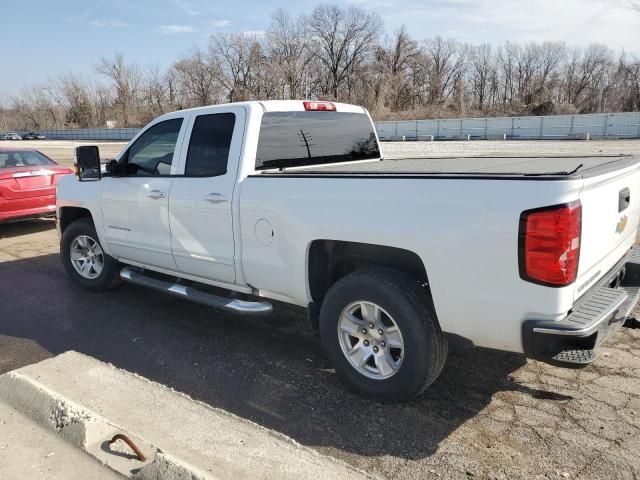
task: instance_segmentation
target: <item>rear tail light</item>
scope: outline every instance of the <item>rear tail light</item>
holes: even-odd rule
[[[519,268],[521,278],[534,283],[554,287],[563,287],[571,284],[576,280],[580,250],[582,211],[580,201],[572,203],[525,211],[521,215],[519,237]]]
[[[311,101],[304,101],[303,104],[306,111],[336,111],[336,107],[334,103],[329,102]]]

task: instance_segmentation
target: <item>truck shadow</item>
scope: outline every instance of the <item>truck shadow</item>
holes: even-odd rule
[[[350,455],[377,457],[386,455],[409,460],[421,459],[433,455],[440,443],[463,423],[480,415],[497,392],[514,391],[551,401],[561,401],[571,398],[521,385],[512,380],[510,374],[525,364],[523,357],[506,353],[472,348],[459,339],[452,338],[447,366],[439,379],[420,397],[401,405],[385,405],[361,398],[347,391],[327,364],[318,339],[299,310],[278,305],[274,315],[266,318],[237,318],[140,288],[126,285],[104,294],[86,293],[72,284],[64,274],[56,255],[45,255],[24,260],[0,263],[0,341],[0,355],[11,359],[13,348],[20,349],[20,361],[5,366],[5,371],[30,363],[26,343],[38,344],[53,355],[69,350],[75,350],[169,386],[207,403],[289,436],[301,443],[348,460]],[[11,343],[10,337],[30,340]],[[22,290],[30,295],[15,295]]]

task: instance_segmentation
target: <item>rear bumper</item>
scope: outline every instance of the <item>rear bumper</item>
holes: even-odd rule
[[[632,313],[640,298],[640,247],[633,247],[600,282],[593,287],[576,303],[568,316],[559,321],[537,320],[528,320],[523,323],[522,335],[524,352],[527,357],[555,365],[567,367],[578,367],[587,365],[595,359],[595,349],[621,326]]]
[[[53,204],[35,208],[17,210],[6,212],[0,212],[0,223],[7,223],[17,221],[26,220],[31,218],[50,217],[54,217],[56,212],[55,207],[55,199]]]

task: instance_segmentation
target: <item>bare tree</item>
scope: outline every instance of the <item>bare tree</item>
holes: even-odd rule
[[[579,111],[586,112],[594,108],[594,95],[601,94],[600,89],[604,88],[604,84],[611,62],[612,53],[605,46],[597,44],[592,44],[584,51],[576,49],[572,52],[565,71],[564,92],[563,96],[567,103],[574,105]]]
[[[282,89],[284,78],[280,67],[269,54],[263,42],[253,42],[251,60],[253,63],[252,75],[250,75],[247,83],[248,89],[252,98],[269,100],[272,99],[283,98]]]
[[[487,106],[488,98],[495,93],[497,86],[497,75],[495,63],[491,45],[486,44],[471,48],[470,54],[470,68],[469,79],[472,95],[478,109],[482,112]]]
[[[0,96],[0,131],[8,131],[9,129],[7,120],[7,116],[8,106],[7,101],[4,96]]]
[[[559,74],[558,69],[565,60],[567,55],[567,46],[562,42],[544,42],[537,47],[539,51],[539,60],[540,62],[538,74],[534,81],[535,83],[535,90],[539,100],[543,100],[551,98],[551,94],[556,87]]]
[[[64,123],[66,127],[87,128],[94,125],[93,116],[93,104],[89,88],[83,81],[71,73],[60,75],[53,80],[47,90],[49,94],[64,112]]]
[[[144,116],[148,117],[147,121],[166,112],[171,106],[168,101],[168,86],[165,75],[159,64],[149,65],[145,73],[143,83],[143,88],[145,104]]]
[[[179,91],[189,106],[200,106],[212,104],[216,100],[220,89],[219,80],[221,73],[220,65],[215,61],[215,57],[198,48],[194,48],[191,53],[174,64],[173,68]]]
[[[334,5],[320,5],[314,9],[308,21],[314,48],[314,53],[328,71],[329,84],[325,86],[325,93],[331,94],[335,99],[339,99],[339,90],[349,74],[355,71],[360,64],[364,62],[372,52],[382,29],[382,23],[378,15],[353,7],[346,10]]]
[[[137,96],[141,81],[141,75],[138,67],[134,64],[126,64],[122,53],[117,53],[112,59],[102,58],[96,70],[111,81],[115,90],[115,97],[114,102],[120,113],[120,118],[124,127],[128,127],[131,123],[130,118],[133,108],[137,101]]]
[[[382,37],[382,23],[377,14],[362,9],[323,4],[306,15],[292,16],[283,10],[274,11],[267,34],[228,33],[212,35],[208,45],[194,47],[166,70],[157,64],[143,70],[125,61],[122,53],[102,60],[96,68],[105,84],[86,81],[70,73],[56,77],[43,86],[26,87],[17,98],[1,108],[6,124],[28,127],[104,125],[107,120],[116,119],[124,126],[139,125],[160,114],[178,108],[249,99],[330,98],[364,105],[378,118],[426,118],[471,115],[513,115],[640,110],[640,59],[623,53],[617,56],[601,44],[572,50],[560,42],[505,43],[500,45],[469,45],[441,37],[414,40],[403,27],[387,37]],[[640,7],[640,0],[626,0],[632,8]]]
[[[618,66],[615,75],[615,88],[617,92],[616,98],[617,102],[617,110],[624,111],[640,111],[640,57],[634,56],[627,58],[623,53],[618,62]]]
[[[456,81],[460,79],[464,71],[466,58],[466,52],[464,47],[458,43],[452,40],[444,39],[438,36],[425,42],[424,45],[426,56],[430,63],[429,76],[429,91],[430,101],[436,103],[443,101],[446,97],[450,96],[453,92]]]
[[[391,39],[386,40],[385,44],[379,46],[376,52],[374,64],[375,80],[374,86],[376,110],[380,110],[382,101],[394,110],[405,109],[412,103],[412,78],[410,74],[411,68],[419,56],[419,51],[417,43],[408,34],[404,25],[394,35]]]
[[[95,126],[104,127],[109,119],[109,113],[113,100],[110,89],[101,85],[96,85],[92,92],[93,99],[92,101],[95,113]]]
[[[46,89],[40,86],[33,85],[22,90],[20,97],[15,99],[13,103],[13,108],[16,112],[19,120],[19,126],[26,129],[32,129],[55,128],[58,123],[58,116],[53,102],[48,94]]]
[[[272,15],[272,22],[267,35],[269,55],[276,64],[283,80],[283,90],[280,97],[293,99],[305,95],[305,72],[310,60],[308,45],[309,40],[307,27],[303,17],[293,19],[285,10],[279,9]]]
[[[220,81],[227,91],[229,102],[245,100],[251,98],[251,86],[252,78],[260,60],[260,46],[256,35],[250,34],[231,34],[222,33],[211,36],[210,50],[220,67]]]

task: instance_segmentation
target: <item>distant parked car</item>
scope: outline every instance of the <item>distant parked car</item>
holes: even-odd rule
[[[6,134],[2,133],[0,133],[0,141],[2,140],[6,140],[8,139]]]
[[[56,187],[59,177],[72,173],[71,169],[59,165],[37,150],[11,147],[0,147],[0,223],[39,217],[53,216],[55,212],[56,200]]]
[[[45,140],[46,136],[43,135],[36,132],[30,132],[22,136],[23,141],[24,140]]]
[[[22,137],[15,132],[10,132],[6,134],[7,140],[22,140]]]

